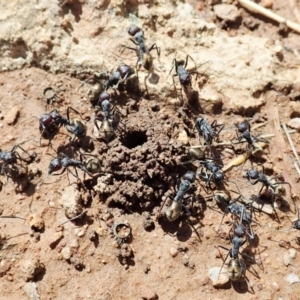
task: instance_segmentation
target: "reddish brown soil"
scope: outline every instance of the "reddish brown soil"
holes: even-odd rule
[[[279,120],[285,124],[293,117],[299,117],[298,103],[294,101],[295,86],[280,84],[276,87],[267,87],[262,93],[267,103],[256,111],[238,115],[227,110],[204,116],[210,123],[215,120],[226,125],[220,136],[220,141],[235,139],[235,124],[250,115],[254,119],[251,123],[254,132],[275,133],[275,138],[270,138],[270,145],[261,158],[253,161],[253,165],[264,164],[267,175],[282,173],[284,180],[291,184],[291,192],[287,186],[287,199],[277,211],[278,217],[255,212],[256,221],[261,225],[253,225],[253,229],[257,235],[253,242],[243,245],[243,252],[254,257],[262,264],[252,264],[245,259],[247,266],[246,279],[227,285],[225,289],[215,289],[208,277],[209,270],[215,266],[221,266],[223,262],[216,247],[220,245],[231,248],[228,233],[230,229],[230,217],[225,217],[219,233],[217,231],[223,214],[213,200],[206,197],[212,192],[205,189],[202,181],[197,179],[188,195],[194,195],[193,204],[186,203],[192,214],[189,218],[184,212],[176,222],[169,222],[163,214],[170,201],[160,210],[167,196],[174,197],[174,188],[187,169],[180,163],[189,159],[188,148],[177,136],[185,129],[192,145],[199,144],[199,139],[193,127],[195,118],[202,112],[185,98],[181,105],[173,106],[154,91],[147,100],[143,85],[141,91],[121,92],[114,98],[120,121],[114,139],[110,142],[98,141],[94,135],[94,109],[87,99],[88,86],[81,86],[81,77],[68,74],[51,74],[44,70],[32,67],[14,71],[0,73],[1,151],[8,151],[16,144],[26,141],[22,146],[27,151],[36,153],[36,158],[31,164],[22,163],[28,171],[6,181],[4,174],[0,178],[2,182],[0,212],[1,216],[18,216],[27,220],[0,218],[1,238],[0,277],[1,299],[27,299],[26,281],[35,282],[41,299],[148,299],[173,299],[257,299],[300,299],[300,282],[289,285],[286,281],[287,274],[294,273],[300,277],[299,245],[295,240],[300,234],[297,230],[291,228],[291,220],[297,220],[294,203],[291,196],[299,194],[297,187],[299,176],[293,166],[294,157],[282,130],[278,132]],[[78,171],[80,182],[67,172],[58,177],[47,175],[47,169],[52,158],[62,152],[70,156],[72,152],[69,142],[69,134],[63,126],[52,140],[50,148],[47,140],[43,139],[41,147],[38,117],[56,107],[64,116],[69,105],[80,112],[87,126],[87,137],[73,142],[77,159],[79,151],[96,155],[101,160],[103,174],[97,179]],[[267,36],[272,41],[299,38],[296,34],[279,35],[275,24],[243,11],[241,24],[226,25],[226,30],[232,35],[253,34],[259,36]],[[81,219],[56,227],[67,220],[60,199],[69,185],[79,188],[82,198],[81,209],[87,211]],[[242,170],[237,168],[225,173],[228,179],[237,183],[244,197],[259,193],[260,184],[252,186],[242,177],[252,165],[248,160]],[[120,246],[111,232],[112,225],[124,220],[130,224],[131,234]],[[219,148],[224,165],[238,154],[245,151],[245,144]],[[46,105],[42,90],[50,86],[60,91],[52,104]],[[294,21],[292,13],[282,4],[286,1],[276,0],[273,5],[276,12]],[[39,215],[45,223],[45,228],[39,231],[31,230],[29,220],[32,215]],[[299,64],[299,58],[287,49],[284,53],[283,69],[293,64]],[[14,124],[7,125],[6,116],[16,105],[20,115]],[[35,273],[30,277],[25,274],[27,260],[38,261]],[[287,267],[284,262],[284,256],[288,254],[288,249],[296,249],[296,256]],[[250,32],[242,21],[247,18],[247,22],[256,22],[260,25]],[[63,257],[63,248],[72,250],[72,257],[66,261]],[[299,133],[294,133],[291,138],[299,151]],[[204,4],[200,14],[210,16],[209,8]],[[192,171],[200,171],[200,164],[187,165]],[[126,234],[127,226],[120,228],[119,235]],[[235,185],[228,181],[228,189],[236,190]],[[221,26],[218,20],[206,18]],[[228,254],[221,249],[223,258]],[[290,245],[279,241],[290,241]]]

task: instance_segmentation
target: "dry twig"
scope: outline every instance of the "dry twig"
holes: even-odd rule
[[[300,26],[299,24],[286,19],[263,7],[249,0],[238,0],[240,4],[241,5],[247,9],[255,13],[257,13],[269,18],[279,23],[283,23],[287,25],[286,26],[295,31],[299,33],[300,33]]]

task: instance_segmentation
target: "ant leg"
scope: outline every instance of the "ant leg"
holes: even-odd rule
[[[158,216],[160,216],[161,211],[163,207],[164,206],[166,201],[168,198],[172,200],[173,199],[169,196],[167,196],[163,203],[163,204],[160,208],[159,213],[158,211]]]
[[[149,52],[153,50],[154,48],[156,51],[159,58],[160,56],[160,48],[158,47],[157,46],[155,42],[149,49]]]
[[[188,62],[189,55],[186,55],[186,60],[185,61],[184,68],[186,69]]]
[[[178,95],[176,84],[174,77],[178,76],[177,72],[176,74],[172,75],[172,77],[174,88],[176,95],[177,98],[179,98]],[[182,89],[182,87],[180,91],[181,97],[180,101],[183,102]]]
[[[69,116],[70,114],[70,110],[72,110],[80,116],[82,120],[82,116],[81,113],[74,109],[75,108],[69,107],[67,109],[67,116],[68,122],[70,120]]]
[[[218,276],[218,278],[226,261],[229,255],[231,255],[231,250],[227,248],[220,245],[218,245],[217,248],[219,248],[219,247],[223,249],[228,251],[228,252],[226,256],[225,260],[223,260],[223,263],[219,272]]]
[[[8,177],[11,177],[9,176],[8,176],[6,172],[5,173],[5,169],[8,164],[9,163],[5,163],[5,165],[4,163],[1,169],[1,173],[3,173],[6,179],[6,181],[4,185],[6,185],[8,181]]]
[[[263,138],[262,137],[258,138],[261,134],[262,136],[262,133],[259,134],[253,137],[253,140],[256,142],[263,142],[269,144],[270,143],[267,139]]]
[[[196,67],[196,64],[194,60],[191,56],[187,54],[186,58],[185,67],[186,69],[188,62],[188,58],[190,58],[193,62],[195,65]]]
[[[172,67],[167,77],[167,79],[170,75],[175,65],[176,76],[177,75],[178,76],[177,72],[177,68],[178,68],[176,59],[174,59],[172,65]]]
[[[78,173],[76,168],[74,165],[73,169],[74,167],[75,174],[73,174],[71,170],[68,170],[72,175],[78,179],[79,179]]]
[[[136,41],[131,38],[129,40],[136,45],[139,46],[139,45]],[[137,50],[132,48],[127,47],[127,48],[135,50]]]
[[[53,176],[57,176],[61,175],[65,172],[67,168],[64,168],[61,173],[55,173],[47,174]]]

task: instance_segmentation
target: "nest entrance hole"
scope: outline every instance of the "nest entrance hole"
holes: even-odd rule
[[[129,149],[132,149],[142,145],[147,142],[148,139],[147,138],[146,131],[128,131],[122,139],[122,144]]]

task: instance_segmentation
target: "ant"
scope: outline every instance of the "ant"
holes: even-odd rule
[[[61,126],[63,126],[67,121],[64,117],[60,115],[57,109],[53,109],[50,113],[46,113],[42,115],[39,119],[39,131],[41,132],[40,141],[40,146],[41,144],[41,138],[43,137],[50,140],[57,134]]]
[[[199,67],[204,64],[199,65],[199,66],[194,68],[191,70],[187,70],[186,68],[188,64],[188,60],[189,58],[195,63],[193,59],[190,55],[187,55],[185,61],[183,60],[179,60],[173,59],[173,64],[168,76],[170,75],[175,65],[175,71],[176,73],[172,76],[175,89],[176,91],[176,86],[175,84],[174,77],[177,76],[179,77],[179,81],[181,85],[185,92],[189,94],[193,92],[192,86],[191,75],[194,74],[198,74],[197,69]]]
[[[268,188],[271,188],[272,192],[273,195],[277,195],[276,191],[278,190],[278,186],[284,184],[288,184],[290,187],[290,183],[284,181],[272,183],[271,181],[281,176],[280,174],[279,174],[268,179],[266,175],[263,173],[261,173],[256,169],[252,169],[247,171],[245,176],[242,177],[249,179],[247,180],[253,185],[254,185],[259,182],[263,183],[262,184],[262,186],[258,194],[260,195],[264,187]],[[263,172],[264,172],[264,168],[263,167]]]
[[[72,133],[74,135],[73,140],[70,141],[70,143],[75,140],[76,136],[77,138],[81,138],[85,136],[86,134],[86,127],[81,120],[74,118],[76,119],[70,119],[70,110],[74,111],[76,113],[82,118],[81,114],[76,110],[71,107],[68,107],[67,110],[67,121],[64,125],[68,132]]]
[[[181,214],[182,210],[182,206],[185,209],[187,214],[189,215],[191,214],[187,208],[182,202],[187,199],[192,197],[194,196],[190,196],[184,197],[187,192],[190,188],[192,183],[195,181],[196,177],[195,173],[191,171],[187,171],[183,176],[183,179],[180,184],[179,188],[174,198],[172,203],[167,209],[165,213],[166,216],[169,221],[172,222],[178,219]],[[163,207],[164,203],[162,206]]]
[[[239,253],[243,256],[251,258],[253,261],[253,258],[245,254],[241,253],[240,252],[240,247],[244,245],[244,243],[248,240],[243,240],[242,237],[235,236],[232,240],[232,248],[230,249],[220,245],[217,246],[221,248],[228,251],[228,252],[220,270],[219,275],[220,275],[222,269],[229,255],[231,259],[228,264],[227,271],[229,277],[232,281],[236,281],[244,277],[247,281],[247,279],[245,275],[246,269],[246,265],[243,260],[239,259],[238,257]]]
[[[74,168],[75,174],[71,172],[70,168],[68,170],[72,175],[78,179],[79,179],[78,175],[77,168],[81,169],[84,172],[92,176],[97,173],[100,173],[101,171],[100,161],[97,159],[88,159],[84,160],[82,159],[86,154],[81,154],[80,156],[80,160],[77,160],[69,157],[65,154],[61,152],[58,157],[53,158],[50,162],[49,166],[48,167],[48,177],[49,175],[53,176],[62,175],[67,169],[67,168],[72,167]],[[63,170],[59,173],[52,173],[61,170],[63,167]],[[72,157],[73,155],[75,153],[72,153]],[[88,155],[91,156],[93,155]]]
[[[95,125],[98,131],[99,137],[103,139],[108,142],[113,137],[115,133],[114,126],[118,123],[115,119],[115,116],[110,112],[114,109],[112,107],[111,109],[111,104],[108,99],[111,98],[109,94],[105,93],[100,100],[104,99],[101,103],[101,107],[103,112],[103,116],[99,117],[95,117],[94,122]],[[101,125],[99,126],[97,121],[101,121]]]
[[[64,125],[68,132],[72,133],[74,136],[73,141],[77,137],[81,137],[85,136],[86,132],[86,127],[80,120],[76,119],[70,119],[70,109],[81,116],[79,112],[71,107],[67,107],[67,118],[60,115],[57,109],[52,110],[50,113],[43,114],[39,120],[39,129],[41,133],[41,137],[48,138],[51,142],[51,140],[58,132],[61,127]],[[41,145],[41,138],[40,143]]]
[[[117,89],[119,85],[120,84],[131,78],[136,75],[135,74],[134,71],[128,65],[124,64],[120,66],[119,66],[116,71],[112,73],[112,75],[108,78],[104,84],[104,91],[106,91],[110,88]]]
[[[218,137],[220,133],[223,129],[225,125],[226,124],[217,124],[217,120],[215,120],[209,125],[205,119],[201,117],[198,117],[195,122],[195,124],[194,128],[196,128],[198,132],[199,136],[203,136],[205,142],[210,146],[211,146],[213,139]]]
[[[214,181],[216,185],[220,186],[224,182],[225,176],[224,178],[224,174],[221,169],[221,166],[215,163],[214,162],[212,159],[208,159],[199,162],[204,165],[203,166],[200,171],[199,176],[200,177],[206,181],[205,187],[206,186],[212,187],[210,185],[212,179]],[[207,172],[203,172],[204,167],[207,170],[205,171],[210,171],[210,173],[208,176]]]
[[[238,224],[234,223],[235,227],[234,231],[234,235],[239,237],[243,237],[247,234],[248,235],[250,239],[254,239],[255,235],[252,230],[251,223],[252,221],[258,224],[259,225],[256,221],[252,220],[252,214],[249,210],[248,212],[247,209],[250,204],[244,205],[242,204],[240,205],[236,203],[242,196],[241,193],[239,197],[238,197],[233,201],[225,208],[224,213],[219,226],[218,230],[218,232],[220,228],[225,215],[229,214],[230,213],[235,217],[240,217],[240,220]]]
[[[297,206],[298,217],[297,215],[298,219],[296,221],[292,222],[292,228],[297,229],[295,230],[300,230],[300,218],[299,209]]]
[[[12,147],[11,151],[0,151],[0,161],[1,159],[4,163],[1,168],[1,173],[5,175],[6,177],[6,183],[7,181],[9,176],[8,175],[5,171],[8,165],[11,165],[13,168],[16,163],[17,164],[18,159],[22,161],[24,161],[24,159],[22,159],[20,155],[17,151],[18,148],[22,150],[25,153],[31,158],[33,158],[29,153],[20,146],[22,144],[26,142],[23,142]],[[12,168],[10,169],[11,171],[12,169]]]
[[[239,124],[238,125],[238,130],[241,135],[237,137],[240,142],[243,138],[244,138],[248,144],[248,148],[252,148],[251,147],[254,149],[256,148],[255,143],[259,142],[263,142],[269,144],[269,141],[264,138],[260,137],[259,137],[262,133],[252,136],[250,132],[250,123],[246,120],[245,120]]]
[[[137,26],[136,25],[132,25],[128,30],[129,35],[133,36],[135,40],[131,39],[130,37],[130,39],[134,44],[138,46],[138,49],[127,47],[126,48],[136,51],[138,58],[136,65],[136,69],[138,64],[140,62],[145,69],[150,73],[153,71],[153,59],[150,53],[154,48],[157,52],[158,58],[160,55],[160,49],[155,43],[148,49],[145,44],[143,31]]]
[[[138,66],[139,64],[143,66],[144,68],[148,73],[148,75],[144,78],[144,82],[147,94],[150,98],[149,94],[147,84],[146,82],[150,75],[153,75],[154,66],[153,65],[153,58],[150,52],[154,49],[156,50],[159,59],[160,55],[160,48],[158,48],[155,42],[149,49],[145,44],[143,31],[138,27],[139,26],[133,25],[128,29],[129,36],[130,35],[134,37],[134,41],[131,37],[130,39],[134,44],[138,46],[137,48],[138,49],[125,46],[124,47],[134,51],[136,52],[138,58],[136,64],[136,74],[138,79]]]

